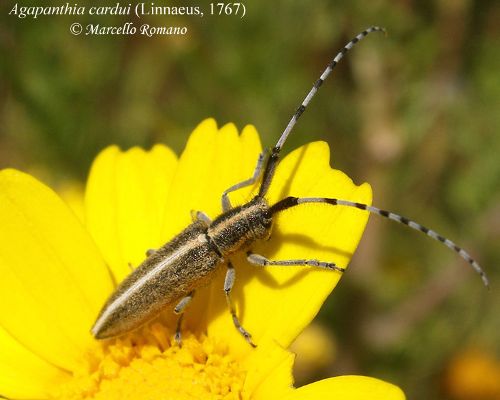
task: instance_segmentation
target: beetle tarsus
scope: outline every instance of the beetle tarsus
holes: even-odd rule
[[[182,340],[181,327],[183,318],[183,314],[181,314],[177,320],[176,331],[174,338],[175,341],[179,348],[182,348]]]

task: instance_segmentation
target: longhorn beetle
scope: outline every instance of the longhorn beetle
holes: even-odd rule
[[[235,279],[235,270],[228,257],[237,252],[246,251],[248,263],[258,266],[311,266],[343,273],[346,269],[331,262],[305,259],[281,260],[270,260],[261,255],[251,253],[252,243],[270,237],[274,214],[305,203],[325,203],[335,206],[352,207],[367,211],[406,225],[442,243],[466,260],[481,277],[485,287],[489,285],[487,276],[477,262],[463,249],[450,240],[410,219],[372,206],[335,198],[307,197],[303,198],[287,197],[272,205],[268,204],[265,198],[279,162],[281,149],[296,123],[322,84],[345,54],[359,41],[372,32],[386,32],[383,28],[373,26],[360,33],[343,47],[323,72],[294,114],[274,147],[261,153],[252,177],[230,187],[222,193],[222,214],[213,220],[202,212],[192,212],[193,222],[169,242],[156,250],[148,250],[146,260],[122,282],[104,305],[92,329],[93,335],[98,339],[112,338],[138,328],[158,315],[166,306],[175,304],[174,312],[179,315],[175,337],[176,341],[181,345],[181,323],[184,311],[191,300],[196,289],[208,283],[220,267],[227,265],[224,287],[227,304],[235,326],[251,346],[255,346],[249,333],[240,323],[231,299],[231,292]],[[257,195],[247,203],[233,208],[227,194],[255,183],[263,177]]]

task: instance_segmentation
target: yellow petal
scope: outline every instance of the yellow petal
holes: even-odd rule
[[[273,236],[270,241],[258,245],[254,251],[276,260],[302,258],[333,262],[342,267],[347,267],[363,233],[368,217],[368,213],[357,209],[321,204],[306,204],[284,212],[277,216]],[[262,273],[247,286],[249,298],[257,298],[257,303],[251,303],[255,307],[256,315],[265,311],[264,320],[260,314],[262,334],[271,334],[282,346],[287,347],[304,327],[309,324],[341,277],[340,273],[313,268],[295,267],[271,267]],[[364,203],[371,203],[371,188],[367,183],[356,187],[350,178],[342,172],[330,168],[330,157],[328,145],[323,142],[316,142],[302,147],[291,153],[279,166],[274,184],[269,192],[268,198],[271,204],[286,196],[339,198]],[[270,299],[274,299],[273,305],[269,307]]]
[[[55,193],[32,177],[15,170],[0,171],[0,241],[2,245],[0,249],[0,323],[13,338],[49,363],[68,370],[74,369],[83,351],[91,341],[89,330],[95,317],[112,285],[109,274],[96,247],[75,216]]]
[[[250,398],[254,400],[260,399],[264,400],[281,397],[286,395],[293,390],[293,382],[292,369],[295,356],[294,354],[284,349],[271,340],[266,342],[262,342],[249,356],[244,362],[245,369],[249,371],[246,377],[243,392],[245,398]]]
[[[257,138],[249,133],[239,138],[237,128],[232,124],[228,124],[218,129],[214,119],[207,119],[198,125],[191,135],[179,161],[178,169],[173,181],[165,212],[164,236],[168,238],[178,233],[191,222],[190,210],[202,211],[213,219],[221,213],[221,198],[223,191],[234,184],[251,177],[258,155],[251,156],[255,149],[261,149]],[[252,128],[248,127],[247,131],[251,132]]]
[[[69,378],[68,374],[48,363],[27,349],[9,335],[5,330],[0,327],[0,396],[4,396],[8,398],[23,399],[43,399],[48,398],[54,387]]]
[[[238,314],[244,326],[252,335],[257,344],[268,337],[275,339],[285,349],[297,335],[314,317],[324,301],[339,280],[340,273],[304,267],[270,267],[262,268],[251,266],[245,261],[245,256],[241,255],[236,263],[236,281],[233,296],[237,304]],[[285,211],[277,216],[271,239],[267,242],[261,241],[254,246],[253,251],[274,260],[300,259],[307,258],[333,262],[342,267],[346,267],[359,241],[368,217],[366,212],[351,208],[318,204],[307,204]],[[267,197],[270,205],[287,196],[332,197],[366,203],[371,203],[371,188],[366,184],[356,187],[344,173],[329,168],[329,150],[326,143],[316,142],[302,147],[294,151],[281,162]],[[223,336],[235,351],[244,355],[250,348],[234,328],[229,314],[221,312],[215,315],[209,329]],[[224,308],[222,299],[218,310]]]
[[[166,146],[156,145],[149,153],[136,147],[122,153],[116,146],[109,147],[99,154],[92,166],[85,193],[86,224],[112,271],[118,283],[131,271],[130,266],[137,267],[145,258],[145,251],[159,247],[162,243],[161,228],[166,199],[168,195],[171,181],[177,167],[177,156]]]
[[[283,397],[279,397],[280,400],[307,400],[330,399],[353,400],[405,400],[405,395],[398,387],[380,380],[373,378],[361,376],[340,376],[319,381],[309,385],[304,386]],[[268,398],[274,398],[271,391]]]

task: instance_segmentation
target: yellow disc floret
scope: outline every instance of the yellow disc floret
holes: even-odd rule
[[[81,400],[85,399],[106,400],[130,399],[139,400],[146,399],[150,400],[219,399],[242,399],[242,389],[245,373],[231,356],[223,343],[217,343],[204,336],[197,337],[185,332],[181,347],[171,340],[173,336],[165,327],[157,323],[138,332],[102,344],[98,343],[92,354],[88,354],[82,368],[64,385],[54,394],[54,398],[64,400]]]

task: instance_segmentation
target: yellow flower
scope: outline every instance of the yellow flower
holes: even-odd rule
[[[90,335],[90,329],[102,305],[114,288],[130,271],[129,264],[139,266],[147,249],[159,247],[190,223],[190,210],[200,210],[213,217],[220,213],[220,195],[227,187],[251,176],[261,147],[256,129],[247,125],[240,137],[231,123],[218,130],[214,120],[206,120],[195,129],[180,159],[166,146],[157,145],[148,153],[136,147],[124,153],[114,146],[104,150],[93,163],[85,194],[85,227],[56,194],[32,177],[12,169],[0,172],[0,294],[0,394],[13,399],[272,399],[401,399],[405,397],[397,387],[372,378],[351,376],[333,378],[295,389],[291,372],[293,355],[286,349],[301,330],[312,320],[340,277],[339,273],[302,268],[258,268],[247,265],[243,256],[235,261],[237,274],[234,298],[243,325],[251,332],[258,347],[254,350],[234,328],[223,294],[223,272],[207,287],[199,290],[187,311],[183,331],[183,347],[179,348],[172,339],[174,320],[170,309],[151,324],[129,335],[106,341],[97,341]],[[305,205],[284,212],[276,218],[276,225],[270,240],[256,245],[254,250],[273,259],[316,258],[346,266],[366,225],[367,214],[358,210],[324,205]],[[312,143],[291,153],[280,164],[267,199],[272,204],[287,195],[333,196],[363,202],[371,202],[371,189],[366,183],[358,187],[344,174],[329,167],[329,149],[325,143]],[[234,205],[249,200],[256,188],[248,188],[230,195]]]
[[[478,348],[471,347],[464,349],[453,357],[450,361],[445,371],[444,378],[444,386],[451,399],[462,400],[494,400],[500,398],[500,361],[491,353]]]

